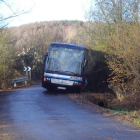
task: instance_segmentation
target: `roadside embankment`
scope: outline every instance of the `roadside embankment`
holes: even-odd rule
[[[94,112],[100,113],[101,114],[105,116],[110,119],[116,120],[131,126],[136,127],[140,129],[140,111],[138,110],[130,110],[121,106],[117,100],[116,100],[115,96],[109,93],[102,94],[102,93],[83,92],[82,92],[81,94],[76,93],[70,94],[69,93],[69,98],[74,101],[78,104]]]

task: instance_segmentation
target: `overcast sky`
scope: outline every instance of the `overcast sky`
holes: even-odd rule
[[[84,15],[85,17],[85,11],[89,6],[89,4],[91,0],[14,0],[14,2],[12,6],[10,7],[15,8],[12,10],[22,10],[26,11],[30,9],[32,9],[30,13],[19,16],[21,17],[16,18],[8,25],[9,27],[14,26],[19,26],[25,24],[31,23],[44,21],[61,20],[80,20],[85,21]],[[6,17],[11,11],[11,9],[10,9],[5,6],[4,12]]]

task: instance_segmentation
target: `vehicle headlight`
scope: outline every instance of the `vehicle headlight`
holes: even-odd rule
[[[73,85],[74,83],[74,85],[78,85],[78,82],[74,81]]]
[[[50,81],[51,79],[52,78],[47,78],[47,81]]]
[[[52,78],[48,78],[44,77],[44,81],[49,81],[50,83],[51,79]]]
[[[77,85],[81,86],[83,84],[80,82],[74,81],[75,82],[72,84]]]

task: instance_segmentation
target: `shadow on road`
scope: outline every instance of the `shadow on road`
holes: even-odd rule
[[[73,91],[65,90],[59,90],[61,89],[57,90],[51,92],[46,90],[45,92],[44,90],[44,94],[51,95],[67,95],[71,93],[75,93]]]

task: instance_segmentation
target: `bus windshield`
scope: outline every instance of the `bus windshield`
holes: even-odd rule
[[[48,72],[52,72],[65,74],[74,75],[81,75],[81,69],[84,58],[84,49],[80,49],[76,47],[62,46],[56,46],[58,45],[54,46],[55,45],[51,46],[50,47],[48,55],[48,58],[45,65],[45,71]]]

